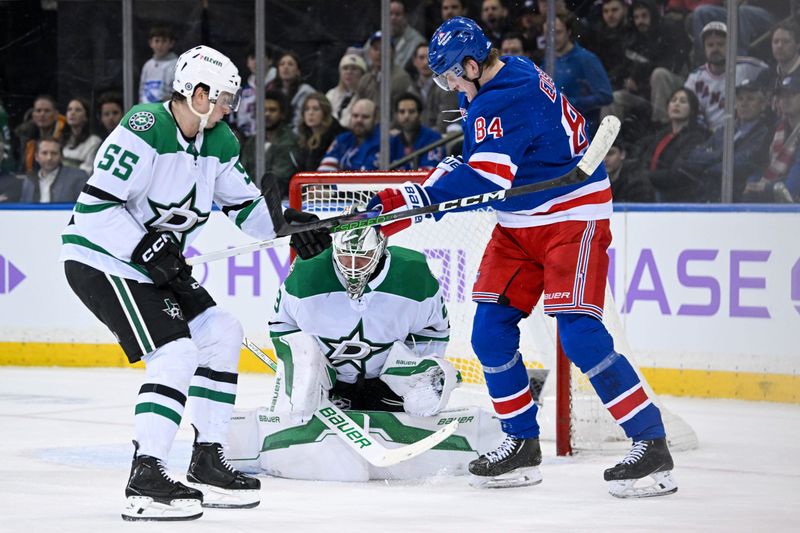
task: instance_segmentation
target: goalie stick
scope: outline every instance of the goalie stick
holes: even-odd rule
[[[273,180],[269,180],[264,193],[278,238],[249,244],[190,258],[186,263],[194,265],[280,245],[288,242],[282,238],[296,233],[318,229],[329,229],[332,234],[374,225],[380,225],[415,216],[446,212],[465,207],[475,207],[545,190],[579,183],[591,176],[600,164],[611,147],[620,129],[620,120],[610,114],[601,123],[594,138],[576,167],[566,174],[552,179],[516,187],[469,196],[417,208],[383,214],[376,210],[343,215],[302,224],[286,224],[279,216],[280,197]]]
[[[361,429],[349,416],[327,399],[323,399],[320,406],[314,414],[321,421],[355,452],[371,464],[378,467],[386,467],[412,458],[436,446],[456,431],[459,425],[456,419],[439,430],[416,442],[395,448],[386,448],[369,435],[367,431],[357,431]],[[276,372],[277,364],[264,352],[256,345],[245,337],[242,344],[260,360]]]

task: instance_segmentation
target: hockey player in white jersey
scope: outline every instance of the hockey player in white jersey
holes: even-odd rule
[[[274,412],[288,413],[294,422],[308,422],[318,408],[322,397],[327,396],[344,409],[404,412],[417,416],[432,416],[443,409],[459,379],[457,371],[443,356],[449,337],[449,323],[443,295],[422,254],[402,247],[387,247],[386,238],[373,227],[335,234],[332,248],[309,260],[298,260],[280,289],[269,326],[279,363],[272,406]]]
[[[235,399],[242,327],[232,315],[216,307],[214,300],[192,277],[182,253],[207,221],[213,201],[241,230],[261,240],[275,237],[272,219],[264,201],[239,162],[239,145],[223,118],[236,108],[241,81],[236,68],[226,56],[207,46],[198,46],[182,54],[177,62],[171,101],[134,106],[99,149],[93,174],[78,199],[71,221],[63,233],[61,258],[69,284],[85,306],[114,333],[130,362],[145,361],[146,374],[135,409],[135,449],[122,518],[129,520],[190,520],[202,515],[202,507],[252,507],[259,504],[260,481],[231,468],[222,452]],[[187,398],[191,398],[195,443],[187,477],[189,487],[172,479],[165,470],[165,462],[182,418]],[[305,232],[291,243],[302,257],[311,257],[330,245],[330,235],[325,232]],[[307,221],[316,217],[292,211],[285,214],[287,221]]]

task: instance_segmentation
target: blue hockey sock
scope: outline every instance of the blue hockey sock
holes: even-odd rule
[[[641,380],[627,359],[622,355],[614,351],[613,340],[601,321],[588,315],[576,314],[558,314],[557,318],[561,342],[567,356],[589,379],[601,400],[628,437],[634,440],[648,440],[666,436],[659,409],[653,404],[642,386]]]
[[[488,390],[503,431],[507,434],[520,438],[533,438],[539,436],[539,427],[536,421],[537,408],[530,391],[529,381],[522,357],[518,350],[519,344],[519,331],[517,324],[524,317],[524,313],[512,307],[488,303],[479,303],[473,324],[472,346],[483,367]]]

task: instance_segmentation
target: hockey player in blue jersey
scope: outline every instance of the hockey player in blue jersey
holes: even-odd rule
[[[556,318],[561,342],[568,357],[589,379],[600,398],[634,444],[628,455],[605,473],[611,494],[621,497],[657,496],[678,490],[670,474],[673,466],[659,409],[650,400],[637,373],[625,357],[614,350],[613,340],[602,322],[612,207],[610,182],[602,164],[586,181],[513,198],[495,205],[498,222],[482,258],[472,295],[477,304],[471,343],[483,367],[489,393],[506,438],[498,448],[469,463],[473,486],[498,487],[533,485],[542,481],[537,467],[541,462],[537,407],[531,395],[527,374],[520,354],[518,322],[529,315],[542,294],[545,312]],[[381,207],[384,212],[423,206],[456,198],[537,182],[564,175],[576,166],[589,143],[585,119],[556,88],[550,77],[525,57],[501,57],[474,21],[456,16],[442,24],[430,41],[429,62],[440,88],[459,91],[464,133],[463,160],[446,157],[421,186],[410,183],[378,193],[368,207]],[[382,226],[387,236],[424,220],[421,216]],[[634,487],[637,480],[651,476],[655,482],[648,487]]]

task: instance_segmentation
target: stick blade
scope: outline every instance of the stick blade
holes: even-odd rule
[[[411,444],[395,448],[390,448],[382,450],[374,450],[380,453],[366,459],[375,466],[382,467],[389,466],[415,457],[429,450],[445,440],[458,429],[459,424],[456,420],[451,422],[439,430],[424,438]]]
[[[592,175],[603,160],[610,149],[619,132],[621,125],[620,120],[616,117],[612,115],[608,115],[602,121],[592,141],[578,164],[579,168],[588,175]]]

